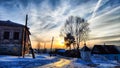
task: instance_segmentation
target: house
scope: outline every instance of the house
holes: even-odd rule
[[[120,51],[120,46],[116,46],[119,51]]]
[[[120,59],[120,52],[116,47],[115,45],[94,45],[94,46],[91,53],[93,57],[94,56],[102,56],[109,60],[115,60],[119,61]]]
[[[83,49],[82,47],[80,51],[81,53],[81,59],[85,60],[86,61],[92,61],[90,60],[91,56],[91,51],[86,45],[85,43]]]
[[[29,34],[30,36],[29,28],[26,29],[26,37],[24,37],[25,30],[25,26],[20,24],[16,23],[13,22],[8,20],[9,21],[0,21],[0,54],[3,55],[17,55],[21,56],[22,55],[24,43],[26,42],[26,44],[24,48],[24,52],[27,53],[29,52],[30,42]],[[24,38],[26,38],[26,41],[24,41]]]
[[[64,56],[66,51],[65,49],[56,49],[57,53],[58,54]]]

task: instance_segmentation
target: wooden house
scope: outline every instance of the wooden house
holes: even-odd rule
[[[120,51],[117,49],[115,45],[94,45],[94,46],[91,53],[94,57],[95,55],[99,56],[102,56],[109,60],[115,60],[120,61]]]
[[[26,29],[26,36],[24,36],[25,30],[26,27],[23,25],[16,23],[13,22],[8,20],[9,21],[0,21],[0,54],[3,55],[16,55],[21,56],[23,52],[23,49],[26,54],[27,52],[28,54],[30,45],[30,41],[29,34],[30,36],[29,28]],[[26,41],[24,41],[24,38],[26,38]],[[24,45],[25,42],[25,47]]]
[[[86,61],[92,61],[90,60],[91,56],[91,51],[86,45],[86,43],[83,48],[82,47],[80,51],[81,53],[81,59],[85,60]]]

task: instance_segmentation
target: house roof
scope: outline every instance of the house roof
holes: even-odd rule
[[[1,21],[0,19],[0,26],[4,26],[17,27],[26,27],[24,25],[13,22],[9,20],[5,21]],[[28,27],[27,28],[27,32],[28,30],[29,34],[31,34]]]
[[[116,47],[120,52],[120,46],[116,46]]]
[[[119,54],[120,53],[119,50],[114,46],[116,45],[94,45],[94,46],[91,53],[94,54]]]
[[[91,51],[86,45],[80,50],[83,51]]]
[[[16,23],[13,22],[9,20],[7,21],[1,21],[0,19],[0,26],[6,26],[19,27],[24,27],[24,25]]]
[[[67,50],[63,49],[58,49],[58,52],[65,52]]]

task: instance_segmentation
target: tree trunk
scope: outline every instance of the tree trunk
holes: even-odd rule
[[[69,50],[71,50],[71,46],[69,46]]]
[[[79,47],[79,43],[77,43],[77,58],[80,58],[80,52]]]
[[[73,42],[73,47],[75,51],[75,44]]]

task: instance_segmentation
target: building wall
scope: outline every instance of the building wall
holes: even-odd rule
[[[0,54],[13,55],[22,55],[22,29],[24,28],[20,27],[12,27],[4,26],[0,26]],[[9,39],[4,39],[4,37],[3,36],[5,31],[11,32],[10,33]],[[17,40],[13,39],[14,32],[19,32],[19,40]]]
[[[89,51],[81,51],[81,58],[86,61],[90,61],[91,56],[91,52]]]
[[[21,50],[22,52],[21,48],[22,49],[20,44],[3,44],[1,45],[0,46],[0,54],[5,55],[17,55],[15,56],[19,55],[18,56],[22,55],[22,54]]]
[[[92,54],[95,55],[99,55],[104,57],[109,60],[115,60],[120,61],[120,54]]]

